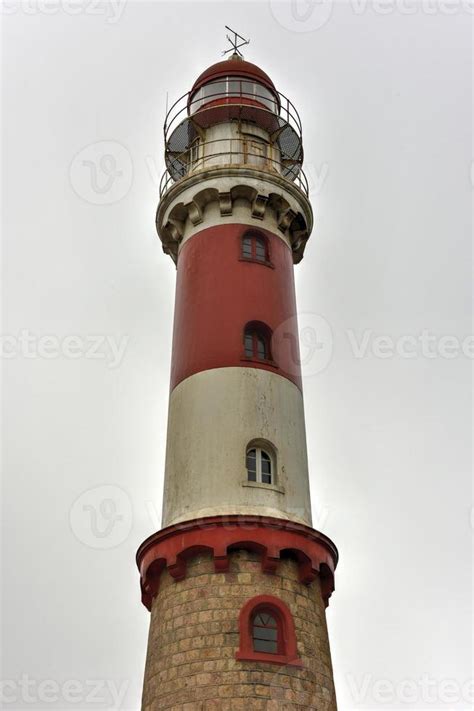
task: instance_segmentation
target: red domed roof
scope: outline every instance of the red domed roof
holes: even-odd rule
[[[198,77],[193,86],[191,92],[192,93],[208,82],[216,80],[222,77],[231,76],[248,78],[258,82],[272,91],[276,93],[276,88],[268,75],[256,65],[246,61],[237,55],[232,55],[229,59],[221,61],[211,66],[207,69]]]

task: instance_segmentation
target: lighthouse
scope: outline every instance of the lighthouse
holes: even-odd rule
[[[293,267],[301,261],[314,222],[303,165],[302,125],[296,108],[260,67],[243,59],[235,41],[232,55],[203,71],[190,90],[169,109],[165,124],[166,171],[161,182],[156,224],[164,251],[176,265],[177,273],[162,528],[142,543],[137,554],[143,603],[151,613],[142,707],[146,711],[162,710],[305,709],[335,711],[336,703],[325,611],[334,588],[337,549],[328,537],[312,528],[307,452]]]

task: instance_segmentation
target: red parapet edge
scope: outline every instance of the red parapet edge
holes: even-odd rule
[[[300,581],[304,584],[310,584],[319,574],[322,594],[326,607],[334,588],[334,573],[338,560],[338,550],[329,538],[308,526],[283,519],[262,516],[231,515],[209,517],[179,523],[165,528],[146,539],[137,552],[137,563],[141,577],[142,601],[149,611],[158,591],[161,574],[164,569],[177,581],[186,578],[187,560],[200,553],[206,552],[212,555],[216,572],[226,572],[229,567],[229,553],[233,550],[244,549],[259,553],[263,572],[270,574],[276,573],[283,552],[292,554],[298,563]]]

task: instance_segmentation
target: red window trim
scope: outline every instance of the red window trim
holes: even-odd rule
[[[286,604],[278,598],[268,595],[260,595],[249,600],[241,610],[239,618],[240,646],[235,658],[240,661],[258,661],[281,665],[302,666],[303,662],[298,656],[295,628],[292,614]],[[275,617],[279,626],[279,641],[281,653],[276,654],[253,651],[253,616],[260,611],[266,611]]]
[[[267,267],[272,269],[276,269],[273,263],[269,261],[265,260],[260,260],[256,258],[252,257],[247,257],[242,255],[239,257],[239,261],[256,264]]]
[[[278,364],[273,360],[265,359],[261,359],[252,356],[248,356],[244,353],[241,357],[241,361],[252,362],[250,363],[261,364],[272,367],[278,370]]]

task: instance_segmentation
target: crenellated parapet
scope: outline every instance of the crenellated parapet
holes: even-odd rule
[[[299,581],[306,586],[319,577],[321,584],[321,593],[326,607],[334,588],[334,573],[338,558],[337,549],[330,539],[310,527],[276,518],[256,516],[233,516],[229,515],[195,519],[165,528],[148,538],[140,547],[137,553],[137,564],[140,571],[143,604],[149,609],[159,589],[160,578],[165,569],[176,582],[186,577],[187,561],[199,554],[206,553],[211,555],[216,573],[228,571],[231,552],[237,550],[247,550],[258,554],[262,572],[275,575],[282,560],[289,557],[297,562]]]

